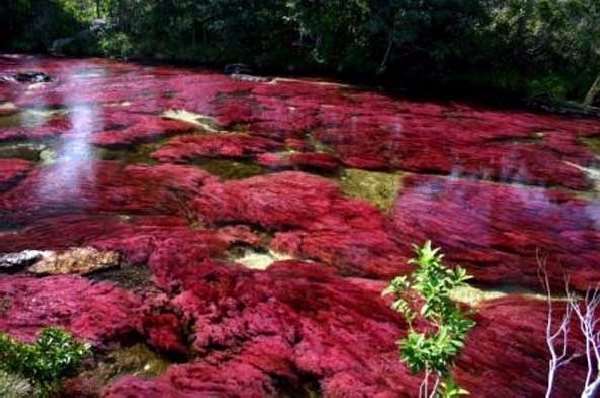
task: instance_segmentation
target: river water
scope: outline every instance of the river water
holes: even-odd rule
[[[581,290],[600,282],[600,121],[515,110],[498,109],[451,101],[425,101],[389,96],[382,92],[314,79],[276,78],[250,81],[203,69],[145,65],[98,59],[67,59],[1,55],[0,75],[10,76],[20,71],[42,71],[53,79],[44,83],[0,81],[0,254],[32,249],[61,251],[80,246],[119,252],[122,265],[150,266],[150,279],[162,287],[174,267],[211,260],[238,263],[248,268],[264,269],[279,261],[291,260],[317,264],[337,275],[377,284],[411,268],[405,263],[412,254],[412,245],[429,240],[442,248],[449,263],[460,264],[474,276],[473,283],[486,289],[512,287],[539,291],[538,263],[545,261],[552,286],[560,290],[567,274],[573,287]],[[106,275],[131,288],[145,289],[127,282],[130,273]]]

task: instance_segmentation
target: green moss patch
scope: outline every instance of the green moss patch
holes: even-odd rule
[[[581,138],[581,141],[593,152],[598,155],[600,155],[600,136],[593,136],[589,137]]]
[[[350,197],[363,200],[369,202],[382,211],[387,212],[392,206],[396,196],[400,188],[403,174],[401,173],[390,173],[369,171],[358,169],[345,169],[340,178],[340,186],[343,192]]]
[[[263,167],[257,164],[250,162],[243,162],[227,159],[201,159],[193,162],[196,165],[212,174],[220,177],[224,179],[241,179],[263,174],[265,171]]]

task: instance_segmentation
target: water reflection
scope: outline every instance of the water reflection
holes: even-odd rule
[[[70,123],[70,130],[61,136],[56,153],[56,163],[52,166],[51,170],[40,183],[39,194],[43,197],[50,195],[55,199],[75,199],[79,194],[82,183],[93,184],[94,176],[93,149],[90,141],[92,132],[96,129],[102,129],[103,123],[100,108],[86,101],[88,87],[85,82],[86,76],[75,71],[67,76],[66,86],[76,88],[66,91],[63,103],[71,104],[67,110]]]

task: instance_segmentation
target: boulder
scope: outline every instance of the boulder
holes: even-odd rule
[[[43,258],[53,253],[49,251],[31,250],[24,250],[20,252],[8,253],[0,255],[0,269],[10,269],[21,268],[30,265]]]
[[[112,251],[99,251],[90,247],[82,247],[80,248],[73,248],[64,252],[59,253],[53,252],[47,252],[38,260],[28,268],[28,271],[35,274],[84,274],[112,267],[118,267],[120,264],[120,257],[119,253]]]

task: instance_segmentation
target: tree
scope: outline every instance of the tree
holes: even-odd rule
[[[548,368],[548,377],[545,398],[551,398],[557,372],[561,367],[566,366],[578,357],[585,356],[587,365],[587,372],[585,382],[582,388],[581,398],[595,398],[600,391],[600,318],[598,312],[600,305],[600,288],[587,289],[585,297],[581,298],[569,288],[568,279],[565,285],[565,298],[560,301],[564,303],[563,314],[557,326],[553,328],[554,318],[554,312],[553,299],[545,266],[545,259],[538,259],[540,277],[546,294],[546,300],[548,311],[546,333],[546,341],[550,356]],[[583,353],[573,351],[569,353],[569,336],[573,321],[577,322],[584,338],[585,349]]]
[[[433,248],[429,240],[421,247],[415,246],[416,257],[409,261],[418,268],[409,276],[400,276],[393,279],[382,294],[393,294],[394,298],[392,308],[403,315],[409,326],[407,337],[398,342],[401,358],[414,373],[425,372],[419,391],[419,397],[427,398],[434,397],[454,397],[468,394],[468,392],[458,387],[449,374],[449,370],[453,360],[463,346],[467,333],[474,325],[473,321],[465,317],[459,306],[450,299],[451,290],[465,285],[470,276],[460,266],[453,269],[445,267],[442,262],[443,257],[438,248]],[[415,322],[418,318],[429,326],[425,330],[417,329]]]

